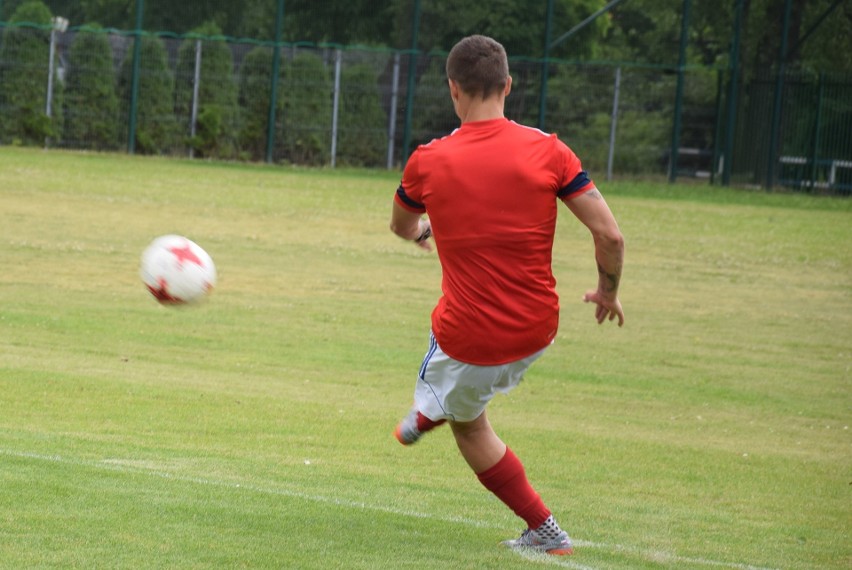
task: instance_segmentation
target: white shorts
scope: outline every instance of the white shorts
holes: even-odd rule
[[[425,416],[434,421],[445,419],[452,421],[469,422],[480,416],[496,393],[507,393],[520,383],[524,374],[531,364],[543,354],[546,349],[541,350],[523,359],[505,364],[490,366],[480,366],[461,362],[450,357],[442,351],[434,336],[430,334],[430,347],[425,356],[421,366],[415,390],[415,407]]]

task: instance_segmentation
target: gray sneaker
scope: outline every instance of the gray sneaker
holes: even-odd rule
[[[404,445],[410,445],[419,440],[422,435],[417,426],[417,410],[412,408],[408,414],[400,422],[395,428],[394,435],[399,442]]]
[[[552,538],[547,538],[540,536],[536,530],[526,529],[518,539],[514,539],[503,541],[504,545],[511,549],[528,549],[552,555],[569,555],[573,554],[573,547],[570,539],[566,532],[561,531]]]
[[[423,416],[413,407],[403,420],[402,419],[395,429],[394,435],[398,441],[404,445],[412,445],[421,438],[423,434],[447,422],[445,419],[433,421]]]

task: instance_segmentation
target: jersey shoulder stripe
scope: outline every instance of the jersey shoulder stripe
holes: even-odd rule
[[[397,196],[401,202],[413,209],[421,210],[425,210],[425,206],[421,203],[414,200],[407,195],[404,188],[401,183],[397,190]]]
[[[562,199],[566,198],[578,193],[582,190],[586,189],[592,182],[585,170],[581,170],[570,183],[557,192],[557,196]]]
[[[427,148],[431,147],[437,143],[439,143],[450,138],[457,133],[459,129],[457,128],[448,134],[442,137],[434,138],[427,143],[422,144],[417,148]]]
[[[509,121],[514,125],[523,129],[540,134],[541,136],[549,138],[553,136],[553,134],[545,132],[540,129],[526,125],[521,124],[514,121]]]

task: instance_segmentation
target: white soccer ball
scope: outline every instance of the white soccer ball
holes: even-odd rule
[[[165,235],[154,240],[145,250],[142,255],[140,273],[143,282],[150,292],[160,303],[168,305],[194,303],[204,298],[216,285],[217,273],[213,261],[206,251],[189,239],[178,235]]]

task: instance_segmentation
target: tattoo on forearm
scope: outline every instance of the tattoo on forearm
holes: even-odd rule
[[[585,193],[585,195],[589,197],[594,199],[599,200],[603,198],[601,194],[597,188],[593,188]]]
[[[600,283],[603,290],[607,292],[613,292],[617,291],[619,285],[621,270],[621,266],[619,263],[612,274],[605,270],[600,263],[597,263],[597,267],[600,275]]]

